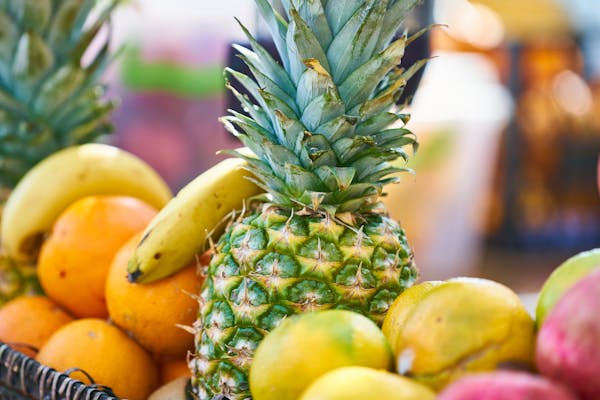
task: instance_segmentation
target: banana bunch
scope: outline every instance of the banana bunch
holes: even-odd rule
[[[231,158],[220,162],[194,179],[179,192],[157,215],[145,230],[128,265],[128,277],[131,282],[150,283],[172,274],[192,263],[197,255],[206,249],[208,237],[218,238],[225,228],[224,219],[234,211],[242,209],[245,200],[264,192],[252,180],[251,174],[244,169],[245,161],[238,158]]]
[[[8,198],[2,213],[2,225],[0,233],[3,248],[7,256],[19,263],[23,263],[35,261],[41,244],[57,218],[64,209],[76,200],[89,195],[111,194],[136,197],[159,209],[163,207],[172,197],[172,193],[167,185],[154,169],[136,156],[116,147],[104,144],[84,144],[63,149],[46,158],[36,165],[21,179]]]

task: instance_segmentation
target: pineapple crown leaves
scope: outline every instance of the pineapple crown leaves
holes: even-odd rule
[[[408,160],[407,145],[416,151],[417,141],[415,135],[403,127],[391,126],[399,121],[405,125],[409,118],[407,114],[392,112],[395,103],[400,97],[408,79],[425,65],[425,59],[405,69],[399,67],[407,45],[427,28],[410,37],[406,35],[394,39],[404,19],[420,0],[280,0],[284,15],[279,14],[269,0],[255,0],[258,9],[269,28],[281,62],[275,60],[240,22],[241,27],[250,42],[251,49],[235,46],[240,56],[250,69],[252,77],[226,68],[227,78],[236,80],[251,96],[244,95],[227,85],[243,106],[248,115],[232,112],[222,119],[226,128],[239,138],[255,155],[236,154],[249,162],[247,168],[256,176],[256,183],[268,193],[275,204],[297,210],[305,208],[332,213],[369,211],[376,207],[385,185],[399,180],[396,173],[409,170],[398,165],[396,159]]]
[[[109,46],[110,36],[110,15],[120,0],[0,0],[0,142],[0,185],[11,188],[34,165],[49,154],[70,145],[94,141],[98,137],[111,131],[108,117],[116,102],[103,99],[105,88],[97,82],[110,58]]]

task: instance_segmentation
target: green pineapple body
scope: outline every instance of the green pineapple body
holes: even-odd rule
[[[406,35],[394,40],[401,22],[419,0],[280,0],[283,16],[275,12],[274,1],[254,0],[269,29],[282,62],[275,61],[242,25],[253,50],[235,46],[253,74],[253,78],[236,71],[227,70],[230,77],[238,81],[251,96],[246,96],[230,87],[248,114],[233,112],[222,121],[254,154],[233,152],[244,159],[257,184],[267,192],[260,206],[233,223],[218,241],[200,298],[200,312],[195,324],[196,342],[192,382],[195,394],[203,400],[222,394],[233,400],[249,399],[251,395],[247,377],[254,351],[263,337],[285,317],[297,313],[336,308],[359,312],[380,323],[393,300],[416,279],[417,271],[404,233],[399,224],[387,217],[380,203],[385,185],[398,181],[397,173],[408,170],[399,166],[398,159],[409,159],[407,147],[417,148],[416,137],[404,126],[409,116],[398,112],[395,106],[409,78],[425,64],[423,60],[405,69],[400,67],[405,48],[411,41]]]
[[[105,99],[105,89],[98,81],[110,57],[109,48],[110,35],[101,34],[118,0],[99,2],[95,0],[0,0],[0,205],[21,178],[37,163],[51,154],[65,147],[94,141],[111,131],[109,117],[115,102]],[[21,265],[8,259],[0,250],[0,305],[21,294],[39,292],[35,268],[29,265]]]
[[[371,213],[356,217],[351,225],[331,218],[326,215],[301,215],[266,204],[261,212],[252,213],[230,227],[220,239],[209,267],[207,281],[201,296],[201,317],[198,321],[197,354],[194,364],[195,385],[201,399],[209,399],[218,392],[232,399],[249,399],[247,376],[252,354],[265,333],[273,329],[284,317],[298,313],[328,309],[347,309],[359,312],[381,324],[392,301],[416,279],[417,272],[410,249],[403,231],[397,222],[381,214]]]
[[[5,256],[0,254],[0,307],[9,301],[21,295],[25,295],[42,294],[42,290],[38,280],[35,265],[30,264],[24,265],[17,264]]]

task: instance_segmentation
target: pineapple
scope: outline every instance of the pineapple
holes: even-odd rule
[[[30,168],[52,153],[67,146],[93,141],[110,130],[107,118],[115,103],[103,99],[104,89],[96,82],[109,58],[109,35],[100,32],[106,27],[109,17],[118,0],[108,0],[100,5],[94,0],[0,0],[0,190],[3,194],[0,200],[0,210],[9,192]],[[0,251],[0,304],[22,293],[40,291],[32,265],[22,266],[13,263]]]
[[[191,361],[193,390],[200,399],[209,399],[220,393],[233,400],[250,398],[247,376],[253,353],[261,339],[286,317],[298,313],[329,309],[347,309],[362,313],[380,324],[393,300],[416,280],[417,274],[412,252],[402,227],[389,217],[380,201],[384,186],[398,180],[397,173],[407,170],[394,161],[409,158],[406,146],[417,148],[416,137],[404,127],[409,115],[397,113],[394,107],[410,77],[426,63],[423,59],[407,69],[398,68],[405,48],[415,36],[394,38],[402,21],[419,0],[282,0],[283,16],[267,0],[256,0],[257,7],[269,26],[282,63],[273,59],[242,25],[253,49],[236,47],[255,79],[231,70],[227,72],[251,93],[251,99],[230,88],[243,105],[249,116],[233,112],[222,121],[256,156],[234,153],[245,159],[257,182],[267,193],[261,201],[255,203],[230,225],[213,248],[214,254],[206,273],[206,280],[200,296],[200,311],[195,326],[196,353]]]
[[[12,260],[5,255],[0,254],[0,306],[5,303],[21,295],[38,294],[42,292],[37,276],[35,265],[30,264],[20,265],[15,264]]]

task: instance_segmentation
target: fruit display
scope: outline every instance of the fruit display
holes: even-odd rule
[[[190,330],[198,311],[198,303],[193,293],[199,292],[201,281],[196,263],[153,285],[134,285],[127,280],[127,263],[143,230],[157,216],[159,206],[167,201],[166,186],[149,181],[141,194],[155,192],[151,197],[135,197],[121,194],[123,190],[116,187],[107,194],[102,183],[98,192],[79,198],[75,195],[70,204],[56,216],[42,242],[37,262],[37,274],[47,297],[37,296],[19,296],[0,308],[0,341],[58,371],[71,371],[70,376],[87,384],[96,383],[108,388],[120,398],[145,399],[164,382],[161,377],[182,377],[181,364],[187,368],[187,352],[193,351],[193,335]],[[122,150],[106,145],[87,145],[66,149],[72,151],[98,146],[102,157],[110,158]],[[92,166],[106,164],[101,158],[97,164],[87,164],[88,172],[98,176],[102,174]],[[146,164],[138,172],[141,181],[146,171],[157,174]],[[37,171],[35,166],[22,180],[27,181]],[[154,206],[147,203],[144,199],[154,198]],[[19,196],[18,187],[13,193]],[[56,208],[56,203],[46,208]]]
[[[247,377],[252,356],[261,339],[283,319],[294,314],[327,309],[351,309],[381,323],[389,306],[398,294],[414,282],[417,272],[410,246],[399,223],[389,218],[380,201],[384,186],[399,179],[395,174],[404,170],[392,164],[395,160],[409,157],[409,146],[417,147],[415,136],[403,126],[408,116],[391,111],[408,80],[425,62],[420,62],[407,69],[399,68],[405,48],[412,39],[405,36],[394,39],[400,24],[417,1],[318,1],[282,2],[285,15],[280,15],[267,0],[258,0],[256,5],[270,29],[282,63],[276,62],[242,24],[253,49],[236,47],[255,78],[228,69],[229,77],[238,81],[251,93],[252,99],[234,91],[250,116],[233,112],[222,121],[254,154],[235,154],[244,159],[256,183],[269,194],[252,205],[230,225],[215,245],[214,254],[207,272],[198,319],[192,385],[197,396],[205,400],[222,393],[232,399],[243,399],[249,396]]]
[[[305,0],[283,1],[254,0],[276,43],[280,60],[275,60],[242,25],[253,49],[236,47],[254,77],[228,69],[226,74],[247,89],[251,98],[230,87],[249,115],[233,112],[221,121],[246,147],[227,151],[232,156],[200,174],[174,196],[162,177],[147,163],[127,151],[108,144],[72,142],[33,163],[12,187],[2,212],[1,236],[5,260],[15,267],[8,270],[0,257],[0,301],[12,300],[0,308],[0,358],[7,346],[56,371],[17,376],[19,366],[0,362],[0,399],[5,385],[24,385],[59,372],[113,396],[126,399],[273,400],[461,400],[590,400],[599,398],[600,320],[595,312],[600,305],[600,250],[596,249],[570,257],[547,279],[540,292],[536,315],[531,315],[516,292],[501,283],[477,276],[420,282],[412,249],[401,225],[389,217],[381,201],[386,186],[407,170],[398,166],[417,146],[416,136],[405,127],[409,117],[395,106],[409,78],[425,64],[422,60],[406,68],[399,67],[406,47],[420,34],[397,36],[400,25],[419,0]],[[52,26],[61,22],[90,39],[96,31],[83,32],[77,16],[93,6],[85,0],[58,3],[35,0],[7,5],[0,0],[0,23],[5,12],[48,27],[37,34],[31,29],[16,48],[27,45],[40,61],[53,58],[51,51],[39,51],[45,40],[55,40]],[[21,292],[25,264],[41,284],[44,296]],[[80,114],[84,121],[93,104],[64,96]],[[64,398],[49,392],[69,385],[52,384],[39,389],[39,398]],[[40,102],[52,73],[40,81]],[[114,5],[111,1],[98,21],[105,22]]]

